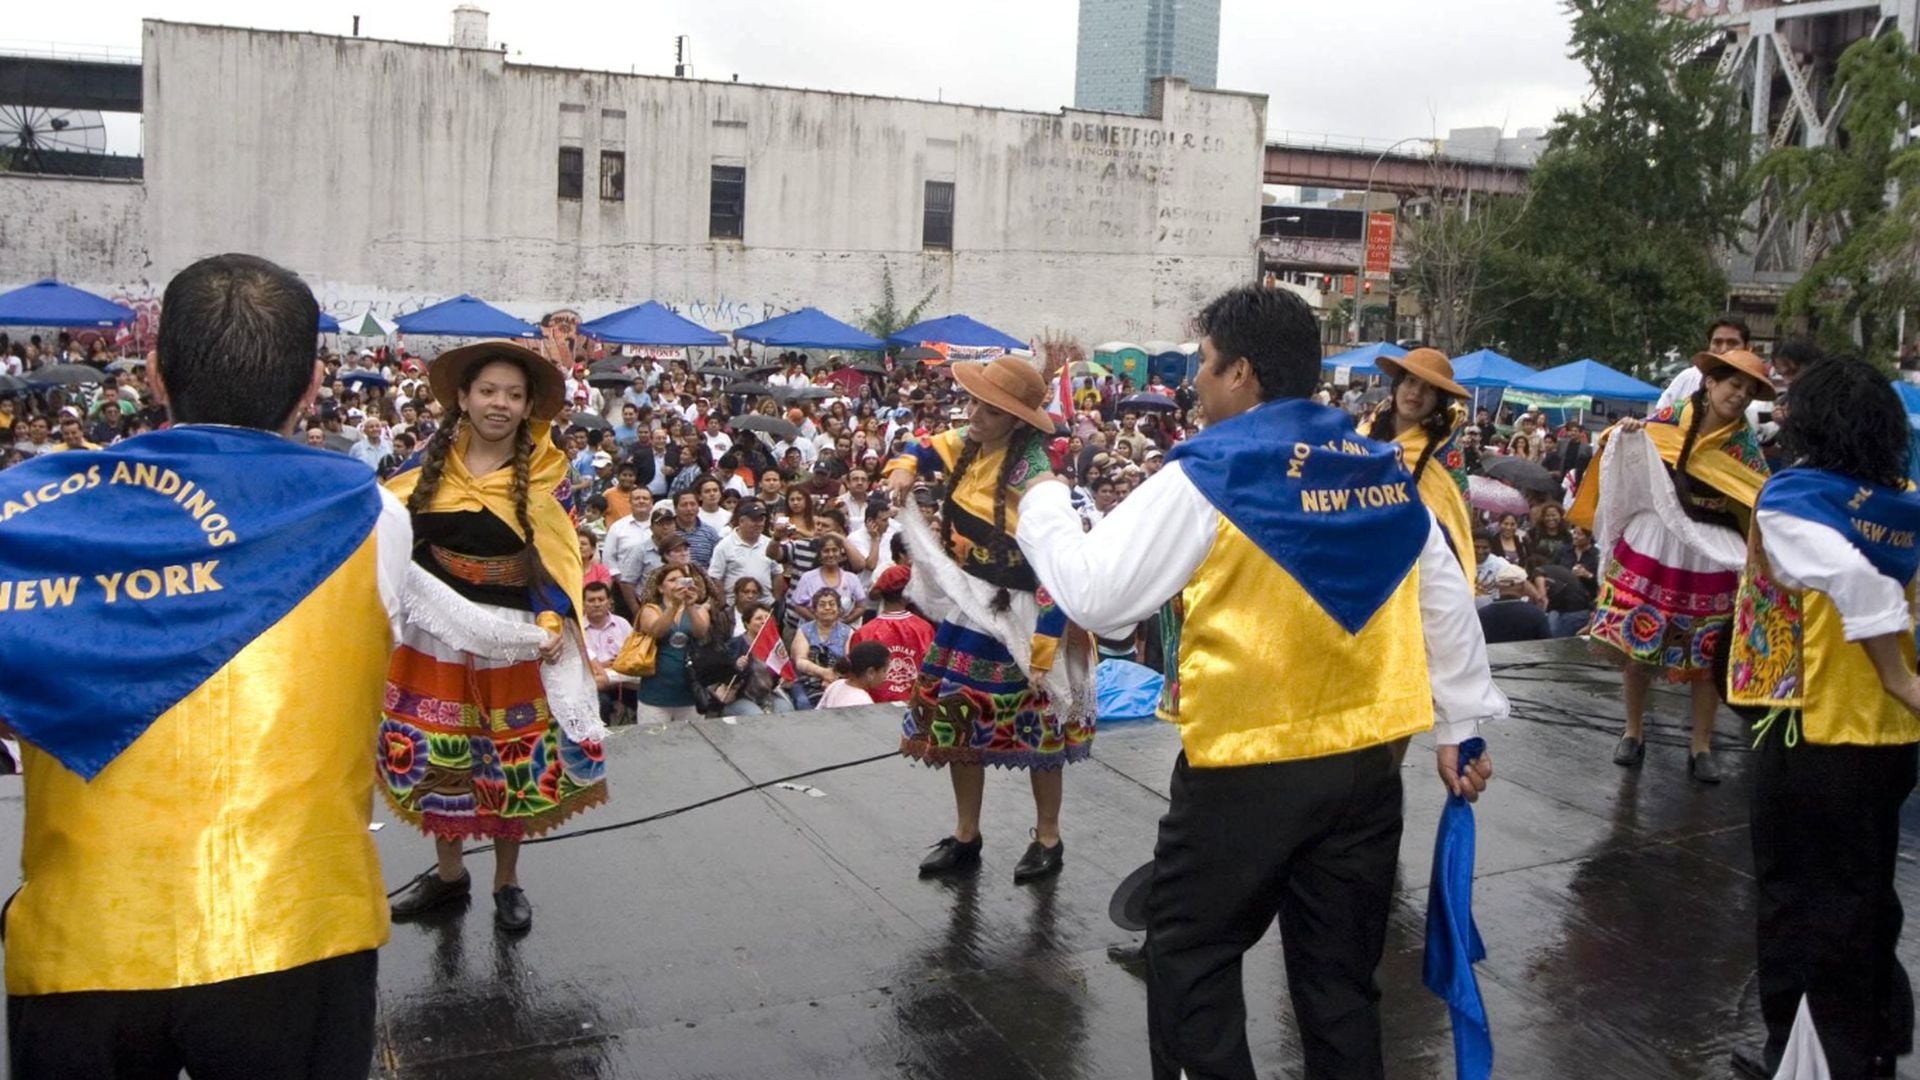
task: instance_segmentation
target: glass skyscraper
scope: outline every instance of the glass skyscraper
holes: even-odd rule
[[[1074,107],[1081,109],[1143,115],[1148,111],[1151,79],[1163,76],[1183,77],[1196,87],[1215,88],[1217,76],[1220,0],[1080,0]]]

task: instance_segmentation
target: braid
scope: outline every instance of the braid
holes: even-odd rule
[[[517,522],[525,538],[528,550],[533,550],[534,532],[531,521],[529,492],[530,482],[530,465],[533,447],[529,425],[523,422],[517,430],[512,461],[512,494]]]
[[[1411,471],[1413,481],[1417,484],[1424,470],[1440,446],[1453,432],[1452,400],[1445,395],[1440,395],[1436,408],[1423,418],[1420,425],[1427,437],[1426,444]]]
[[[1702,385],[1690,398],[1691,413],[1684,440],[1674,469],[1673,480],[1676,493],[1683,507],[1691,514],[1694,508],[1692,482],[1687,471],[1688,463],[1706,414],[1706,389],[1703,381]]]
[[[448,407],[442,423],[436,430],[423,451],[420,477],[407,502],[407,509],[412,514],[424,513],[429,507],[440,482],[447,457],[451,450],[458,427],[463,417],[460,407],[456,404]]]
[[[979,453],[979,444],[970,439],[963,439],[962,451],[955,463],[949,471],[947,497],[942,503],[939,525],[939,538],[943,548],[952,552],[950,512],[962,480]]]
[[[1013,560],[1014,542],[1006,533],[1006,494],[1017,463],[1024,463],[1032,441],[1031,432],[1023,426],[1007,442],[997,482],[995,486],[993,532],[989,545],[989,563],[996,567],[1007,567]],[[997,590],[991,604],[991,609],[997,613],[1008,611],[1011,600],[1010,591],[1003,586]]]

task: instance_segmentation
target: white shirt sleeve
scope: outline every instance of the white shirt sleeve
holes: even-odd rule
[[[405,607],[405,593],[408,569],[412,560],[413,537],[410,516],[404,504],[389,490],[380,486],[381,511],[376,523],[376,581],[381,602],[388,615],[391,643],[398,644],[406,620]]]
[[[1702,373],[1696,368],[1689,365],[1676,374],[1656,403],[1655,410],[1684,403],[1702,384]]]
[[[1436,521],[1431,524],[1427,541],[1419,556],[1419,598],[1427,664],[1435,717],[1436,742],[1440,745],[1456,745],[1478,734],[1481,722],[1506,718],[1510,712],[1510,702],[1492,680],[1484,638],[1473,596],[1443,531]]]
[[[1056,603],[1077,624],[1103,637],[1119,637],[1154,613],[1185,586],[1213,545],[1219,514],[1175,462],[1153,475],[1089,532],[1084,530],[1065,484],[1044,483],[1028,491],[1020,502],[1017,535],[1021,550]]]
[[[1913,624],[1904,586],[1877,571],[1863,553],[1834,528],[1775,511],[1761,510],[1756,515],[1763,547],[1777,581],[1788,588],[1817,590],[1827,596],[1841,616],[1844,638],[1851,642],[1908,630]]]

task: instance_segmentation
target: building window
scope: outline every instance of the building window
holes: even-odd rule
[[[600,155],[600,198],[604,201],[624,201],[624,151],[603,151]]]
[[[710,239],[742,239],[744,234],[745,167],[715,165],[711,167],[710,210]]]
[[[559,149],[558,168],[558,198],[581,200],[583,192],[584,159],[583,150],[578,147],[563,147]]]
[[[952,250],[953,240],[954,185],[951,181],[925,181],[923,224],[923,248],[929,249]]]

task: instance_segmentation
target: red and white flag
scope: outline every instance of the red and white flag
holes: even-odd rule
[[[1074,415],[1073,392],[1071,377],[1071,362],[1062,364],[1054,387],[1055,402],[1054,407],[1048,410],[1053,415],[1063,420],[1071,420]]]
[[[781,637],[777,621],[769,618],[751,645],[750,654],[752,658],[765,664],[782,683],[793,681],[796,673],[788,651]]]

